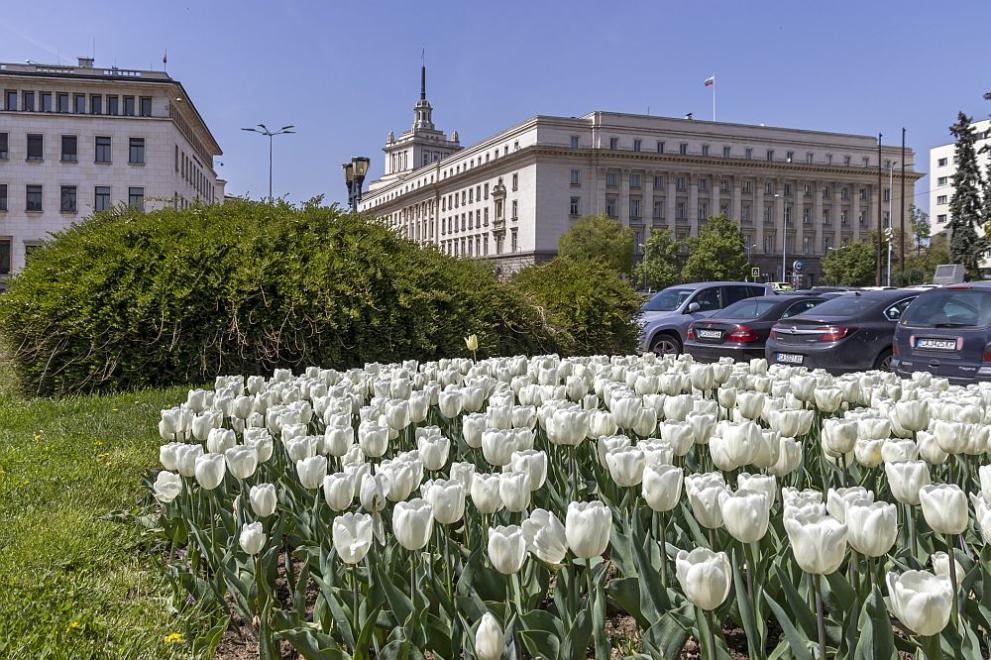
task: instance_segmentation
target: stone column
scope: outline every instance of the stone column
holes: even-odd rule
[[[699,225],[698,212],[698,179],[696,174],[688,174],[689,194],[689,204],[688,213],[690,225],[690,236],[698,236]]]
[[[755,243],[762,254],[769,256],[772,253],[764,253],[764,179],[759,177],[754,180],[754,193],[752,211],[752,220],[755,231]]]
[[[710,195],[710,215],[718,215],[720,211],[721,197],[721,179],[719,175],[713,175],[711,192]]]
[[[853,241],[860,240],[861,234],[861,228],[859,219],[860,211],[860,184],[856,183],[851,186],[850,220],[853,224]]]
[[[666,179],[666,196],[665,200],[666,208],[666,224],[670,229],[673,237],[675,233],[676,223],[676,201],[677,197],[676,184],[677,175],[673,172],[666,172],[664,175]]]
[[[784,219],[784,207],[785,203],[783,186],[781,180],[776,179],[774,183],[776,194],[774,201],[774,223],[775,231],[780,234],[781,239],[779,244],[784,252],[785,250],[787,230]],[[782,281],[786,280],[786,273],[782,273]]]
[[[823,255],[823,239],[822,235],[823,223],[822,214],[823,210],[822,197],[822,188],[823,184],[817,182],[812,184],[813,203],[812,218],[813,226],[815,230],[815,238],[814,249],[816,255]]]
[[[792,213],[792,221],[795,231],[795,240],[794,244],[796,253],[800,254],[804,257],[809,255],[804,254],[804,241],[805,229],[803,221],[804,201],[804,182],[798,181],[793,182],[794,190]]]
[[[653,196],[654,192],[653,183],[653,173],[650,171],[646,171],[642,174],[641,189],[641,213],[642,221],[645,226],[651,226],[653,222]],[[645,234],[644,240],[647,239]]]
[[[841,223],[842,199],[842,186],[839,184],[833,184],[832,207],[832,220],[834,239],[834,247],[840,247],[843,229]]]
[[[592,169],[594,176],[594,181],[592,189],[591,203],[593,215],[601,215],[605,213],[606,205],[606,172],[605,168],[597,167]]]
[[[732,200],[731,213],[742,227],[742,182],[740,176],[734,176],[732,184]]]
[[[629,205],[630,190],[629,185],[630,169],[622,169],[619,174],[620,178],[619,193],[617,203],[617,213],[619,221],[625,226],[630,226]]]

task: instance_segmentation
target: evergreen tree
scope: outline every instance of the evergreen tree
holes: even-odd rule
[[[950,248],[953,261],[964,266],[971,277],[979,276],[978,263],[981,254],[985,248],[985,240],[977,235],[977,227],[981,222],[983,213],[981,197],[982,177],[975,148],[976,135],[971,125],[972,119],[960,111],[957,122],[949,129],[956,139],[955,154],[957,168],[953,178],[954,193],[950,202]]]

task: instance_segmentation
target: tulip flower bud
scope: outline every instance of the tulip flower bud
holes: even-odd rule
[[[324,477],[327,473],[327,458],[321,455],[296,461],[296,469],[299,480],[302,486],[308,490],[316,490],[322,486]]]
[[[737,475],[737,486],[738,490],[747,490],[761,492],[766,495],[769,507],[773,506],[777,498],[777,481],[775,477],[771,475],[766,475],[741,473]]]
[[[322,486],[325,500],[330,508],[335,511],[343,511],[350,507],[353,502],[355,493],[355,482],[353,476],[347,473],[337,473],[324,476]]]
[[[854,453],[855,459],[859,465],[868,468],[876,468],[882,463],[882,448],[886,441],[882,439],[874,439],[858,438],[854,446]]]
[[[334,427],[328,426],[325,430],[322,448],[322,453],[337,457],[343,456],[354,442],[354,431],[351,426],[343,427]]]
[[[951,576],[950,569],[950,556],[945,552],[935,552],[930,557],[933,568],[933,573],[938,576],[949,578]],[[964,567],[954,557],[956,575],[961,577],[965,575]]]
[[[857,502],[849,502],[845,511],[845,519],[848,530],[848,542],[855,551],[869,557],[879,557],[885,555],[894,544],[897,537],[898,527],[897,507],[893,504],[882,502],[864,504]]]
[[[677,421],[684,421],[688,414],[692,412],[695,400],[692,394],[680,394],[682,395],[668,396],[664,402],[664,416],[666,420]]]
[[[475,654],[478,660],[500,660],[503,654],[504,644],[504,633],[494,616],[487,611],[483,616],[475,634]]]
[[[489,559],[496,571],[505,575],[510,575],[520,571],[526,558],[526,541],[521,527],[514,525],[508,526],[497,526],[488,528],[488,542],[487,546]]]
[[[696,436],[691,424],[684,422],[677,422],[665,421],[660,426],[660,432],[661,438],[670,444],[674,451],[675,455],[680,457],[687,455],[694,445]]]
[[[685,490],[695,518],[703,528],[714,529],[724,526],[719,503],[720,495],[727,489],[722,473],[707,473],[690,475],[685,477]]]
[[[568,551],[566,532],[565,528],[553,513],[539,508],[533,510],[521,526],[529,551],[548,564],[557,565],[562,563]]]
[[[446,465],[450,448],[450,440],[442,436],[435,437],[422,437],[418,438],[417,443],[419,454],[425,469],[432,471],[440,470]]]
[[[612,519],[612,514],[609,508],[599,501],[589,502],[571,502],[568,507],[565,524],[566,536],[570,549],[579,558],[588,559],[602,555],[608,547],[611,535]]]
[[[422,549],[427,545],[432,532],[434,519],[430,503],[420,497],[407,501],[397,502],[393,511],[393,532],[400,545],[407,550],[414,551]]]
[[[894,407],[894,414],[895,420],[905,431],[914,432],[926,429],[929,422],[929,408],[928,401],[922,400],[908,400],[906,401],[898,401]]]
[[[208,432],[206,444],[208,453],[217,453],[222,454],[228,449],[237,445],[237,439],[233,430],[221,428],[211,428]]]
[[[844,420],[831,418],[823,421],[822,432],[822,437],[828,449],[838,455],[848,454],[853,451],[858,435],[858,424],[856,420]]]
[[[732,572],[727,555],[723,552],[716,553],[707,548],[699,547],[689,552],[680,550],[676,559],[676,576],[687,599],[702,610],[711,611],[719,607],[727,598],[732,582]]]
[[[814,512],[801,511],[784,518],[784,524],[796,561],[802,570],[813,575],[827,575],[836,571],[841,565],[846,553],[847,526],[828,516],[821,516]]]
[[[472,480],[470,490],[472,500],[479,513],[486,515],[494,513],[503,507],[500,491],[501,475],[497,474],[484,474],[476,473]]]
[[[463,405],[461,391],[456,388],[451,388],[440,392],[438,402],[441,414],[448,419],[452,419],[456,417],[461,413]]]
[[[153,486],[154,497],[161,503],[166,504],[175,500],[181,492],[183,485],[181,475],[164,470],[159,472]]]
[[[979,529],[986,544],[991,543],[991,506],[989,506],[986,499],[980,494],[971,494],[970,498],[974,506],[975,518]]]
[[[905,504],[920,505],[920,489],[930,483],[929,466],[924,461],[911,460],[885,464],[885,471],[892,494],[897,501]]]
[[[252,486],[249,491],[249,500],[252,509],[256,517],[264,519],[271,515],[275,512],[277,505],[277,492],[274,484],[268,483]]]
[[[513,472],[521,472],[526,474],[528,478],[528,484],[531,491],[535,491],[542,487],[546,479],[547,467],[547,457],[545,452],[531,449],[514,451],[510,458],[510,464],[503,469]]]
[[[523,472],[505,472],[500,475],[499,488],[500,498],[505,509],[511,512],[523,512],[529,506],[531,490],[527,473]]]
[[[388,475],[383,473],[375,474],[367,473],[362,477],[360,489],[360,501],[362,508],[371,513],[377,513],[381,511],[385,508],[387,501],[386,495],[390,489],[390,484]]]
[[[246,525],[243,527],[239,537],[240,546],[247,554],[253,556],[257,554],[263,549],[267,539],[260,522],[255,522]]]
[[[884,442],[881,447],[881,455],[883,460],[886,464],[910,461],[915,461],[918,457],[918,445],[912,439],[889,439]]]
[[[910,631],[923,636],[934,636],[941,632],[949,622],[952,609],[952,601],[955,597],[950,579],[925,571],[907,571],[901,574],[889,572],[886,578],[890,598],[889,605],[891,611]]]
[[[739,490],[734,494],[727,489],[720,492],[718,502],[723,522],[726,529],[734,539],[746,544],[758,541],[766,534],[769,522],[771,504],[764,492],[745,490]]]
[[[363,421],[359,423],[358,432],[358,441],[361,449],[365,455],[373,458],[377,458],[383,456],[388,448],[389,436],[389,428],[370,421]]]
[[[258,463],[258,455],[254,448],[250,446],[241,445],[229,448],[224,453],[227,464],[227,469],[236,479],[243,480],[249,478],[255,473]]]
[[[635,487],[641,483],[646,461],[644,453],[639,447],[624,446],[610,450],[606,455],[606,465],[612,478],[620,488]]]
[[[451,480],[456,480],[462,483],[466,494],[470,492],[472,480],[476,471],[475,465],[467,462],[453,462],[449,469],[449,475]]]
[[[372,545],[373,533],[373,521],[372,516],[362,513],[346,513],[335,517],[332,526],[332,539],[334,547],[338,555],[344,563],[352,565],[359,563],[365,556]]]
[[[932,484],[922,486],[918,492],[919,499],[924,517],[926,522],[933,531],[940,534],[954,535],[961,534],[966,530],[969,520],[969,512],[965,493],[956,484]]]
[[[840,522],[845,522],[845,516],[847,508],[854,505],[871,505],[874,501],[874,494],[862,487],[857,486],[848,488],[828,489],[827,494],[826,508],[829,514]]]
[[[466,490],[463,483],[455,479],[449,480],[437,480],[432,483],[427,494],[423,498],[430,502],[435,520],[441,524],[448,525],[460,521],[464,515],[466,496]]]
[[[197,458],[204,454],[203,447],[197,444],[184,444],[175,448],[176,460],[176,468],[180,475],[184,477],[193,477],[195,473],[195,463]]]
[[[225,459],[223,454],[201,454],[195,458],[195,466],[194,471],[196,480],[203,489],[208,490],[212,490],[221,484],[224,478],[226,470],[226,466]]]

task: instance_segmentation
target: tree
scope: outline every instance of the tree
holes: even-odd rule
[[[689,256],[682,271],[682,280],[687,281],[728,280],[742,279],[749,273],[742,235],[737,225],[723,213],[709,218],[700,230],[699,236],[689,241]]]
[[[644,246],[643,258],[636,268],[635,278],[637,286],[643,284],[648,288],[655,290],[660,290],[678,282],[679,278],[678,258],[678,246],[667,228],[652,230]]]
[[[621,274],[629,275],[632,270],[634,235],[633,231],[616,220],[603,215],[582,217],[568,230],[559,239],[559,255],[563,257],[582,259],[602,259],[612,268]]]
[[[971,278],[979,277],[978,261],[985,248],[985,240],[977,235],[977,227],[981,223],[983,210],[981,198],[982,176],[975,151],[976,135],[971,125],[972,119],[960,111],[957,122],[949,129],[956,139],[955,154],[957,168],[953,178],[954,192],[950,201],[950,249],[953,261],[964,266]]]
[[[828,251],[822,259],[822,265],[823,279],[830,284],[845,286],[867,286],[874,285],[877,260],[876,255],[877,246],[876,237],[872,235],[871,240],[853,241],[842,247]]]
[[[923,248],[929,245],[931,237],[931,228],[928,214],[913,204],[911,207],[911,228],[916,254],[920,254]]]

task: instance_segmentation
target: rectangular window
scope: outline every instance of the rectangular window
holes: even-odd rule
[[[488,227],[489,223],[489,210],[487,207],[483,209],[484,226]]]
[[[152,117],[152,97],[140,97],[140,116],[145,117]]]
[[[119,97],[116,95],[108,95],[107,98],[107,114],[114,116],[119,115]]]
[[[726,158],[730,158],[731,156],[731,147],[729,146],[724,146],[723,149],[723,157]]]
[[[807,207],[803,209],[803,224],[807,225],[811,223],[811,209]]]
[[[518,189],[518,174],[514,173],[512,176],[512,183],[511,190],[513,191],[517,191]]]
[[[848,212],[845,210],[841,210],[840,215],[840,224],[844,226],[848,225]]]
[[[773,149],[768,149],[766,153],[766,160],[769,161],[773,161],[774,159],[774,153],[775,153]]]
[[[579,148],[579,136],[577,135],[573,135],[571,136],[570,137],[570,144],[571,148]]]
[[[7,203],[7,184],[0,184],[0,211],[4,211],[4,212],[8,210]]]
[[[792,205],[789,204],[784,207],[784,220],[785,224],[791,224],[792,218]]]
[[[518,219],[518,200],[513,200],[511,205],[512,213],[511,218],[514,220]]]
[[[613,218],[617,218],[616,205],[616,200],[615,196],[607,196],[606,201],[606,213],[608,217]]]
[[[764,211],[764,224],[773,224],[773,207],[769,206],[765,206]]]
[[[33,212],[42,212],[43,189],[41,185],[26,185],[26,211]]]
[[[518,237],[517,230],[513,229],[511,233],[511,248],[514,253],[518,251]]]
[[[11,270],[11,247],[12,243],[11,239],[0,239],[0,274],[10,274]]]
[[[77,162],[77,136],[63,135],[61,138],[61,161],[66,162]]]
[[[765,183],[765,191],[764,191],[766,195],[773,195],[774,193],[774,186],[773,182],[769,182],[771,181]]]
[[[123,98],[124,110],[123,114],[126,116],[135,116],[135,96],[124,96]]]
[[[85,112],[86,98],[84,94],[74,94],[74,112],[77,114],[84,114]]]
[[[680,143],[679,146],[679,153],[682,155],[687,155],[688,151],[688,144],[686,143]]]
[[[634,139],[633,146],[634,144],[634,151],[636,152],[640,152],[642,147],[642,140],[640,139]]]
[[[698,178],[698,187],[700,192],[708,192],[708,179],[704,177]]]
[[[938,166],[941,167],[947,166],[948,162],[948,158],[939,158],[938,161]]]
[[[686,205],[685,202],[677,202],[676,207],[676,221],[683,221],[687,219]]]
[[[630,198],[630,219],[640,219],[641,217],[640,207],[641,201],[639,198]]]
[[[702,147],[702,155],[705,156],[709,156],[709,145],[707,144],[703,144]]]
[[[617,185],[617,176],[615,172],[607,172],[606,177],[606,186],[609,188],[615,188]]]
[[[653,202],[653,213],[652,215],[653,219],[658,220],[663,219],[664,215],[664,200],[660,199],[655,199]]]
[[[657,141],[656,145],[656,149],[657,153],[662,154],[664,153],[664,149],[665,145],[664,141]]]
[[[43,135],[39,134],[27,134],[27,160],[43,160]]]
[[[684,192],[687,187],[686,183],[686,179],[683,175],[676,178],[676,190],[680,192]]]
[[[812,164],[814,159],[814,153],[812,152],[807,152],[806,155],[806,161],[808,164]]]
[[[889,188],[885,188],[883,194],[883,201],[888,202],[886,201],[890,201],[890,192],[891,192]]]
[[[57,111],[60,113],[67,113],[70,111],[69,100],[69,93],[57,93]]]
[[[631,173],[629,179],[630,188],[638,189],[641,188],[641,175],[638,173]]]
[[[102,95],[90,95],[90,114],[103,114],[103,99]]]
[[[611,150],[615,150],[619,148],[619,139],[616,137],[610,137],[609,142],[609,147]]]
[[[743,180],[742,189],[743,194],[752,194],[752,180]]]
[[[95,162],[100,163],[111,163],[111,137],[107,136],[97,136],[95,139]]]
[[[22,91],[22,109],[25,111],[35,111],[35,93],[32,91]]]
[[[51,92],[41,92],[40,95],[40,110],[43,112],[53,112],[53,97]]]
[[[663,189],[664,183],[664,179],[662,175],[655,175],[653,178],[653,183],[655,190],[659,189]]]
[[[939,214],[941,215],[937,215],[937,223],[941,225],[946,223],[947,219],[947,215],[945,214]]]
[[[791,196],[792,192],[791,185],[790,183],[785,183],[783,187],[783,192],[786,197]]]
[[[862,160],[862,164],[864,168],[865,168],[869,167],[870,161],[869,157],[863,157]]]
[[[708,203],[700,200],[698,207],[698,218],[700,221],[705,220],[708,216]]]
[[[938,177],[937,181],[937,185],[940,186],[944,186],[948,184],[948,177],[943,176],[945,177]]]
[[[751,205],[748,203],[743,203],[741,210],[741,221],[748,224],[752,222]]]
[[[577,217],[580,213],[580,202],[581,198],[577,196],[571,196],[570,199],[569,213],[571,217]]]
[[[833,156],[830,152],[826,154],[826,158],[827,164],[831,165],[833,160]]]
[[[844,165],[846,166],[850,166],[851,164],[851,156],[847,155],[845,156],[844,157]]]
[[[488,200],[489,196],[489,184],[485,182],[483,189],[484,195],[484,199]]]
[[[95,186],[94,207],[94,211],[100,211],[111,208],[111,188],[108,186]]]
[[[939,195],[941,196],[937,196],[937,204],[947,204],[948,200],[948,196],[946,195]]]
[[[570,174],[570,183],[571,187],[580,187],[581,183],[581,169],[571,169]]]
[[[794,158],[794,151],[787,151],[786,154],[786,162],[791,163],[793,162]]]
[[[9,111],[17,111],[17,90],[5,90],[5,109]]]
[[[77,211],[76,186],[61,186],[60,203],[60,210],[64,213],[74,213]]]
[[[4,132],[0,134],[0,160],[7,160],[9,156],[8,137],[8,133]]]

